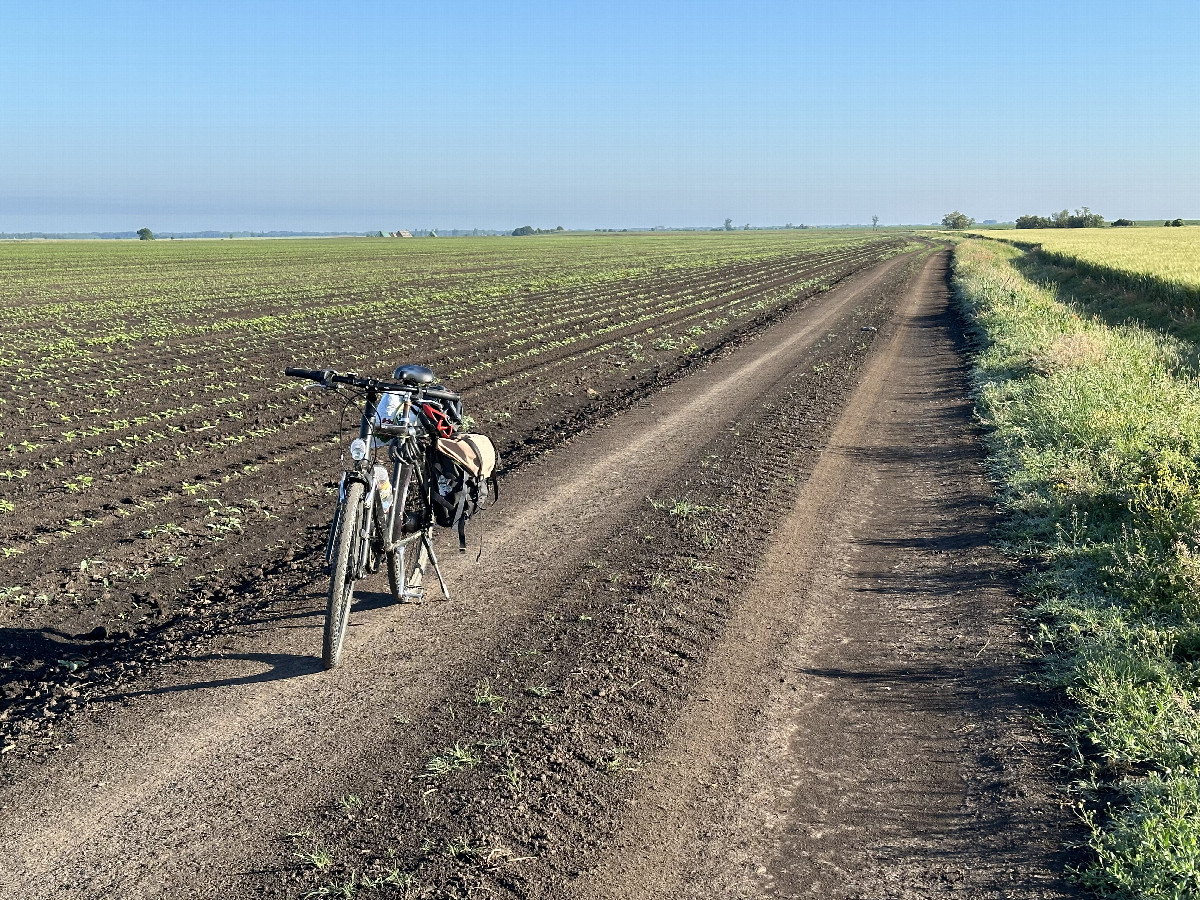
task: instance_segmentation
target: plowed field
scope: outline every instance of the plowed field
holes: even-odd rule
[[[478,428],[494,436],[509,467],[639,396],[711,352],[905,246],[902,240],[802,234],[793,237],[583,238],[456,242],[344,241],[9,245],[0,252],[0,352],[9,363],[0,406],[0,612],[3,697],[17,707],[0,725],[7,745],[42,731],[52,745],[54,721],[75,699],[37,685],[76,681],[97,661],[115,655],[138,665],[137,643],[180,617],[218,615],[257,592],[266,571],[279,571],[320,539],[347,424],[340,409],[281,377],[287,364],[386,374],[399,362],[425,362],[465,396]]]

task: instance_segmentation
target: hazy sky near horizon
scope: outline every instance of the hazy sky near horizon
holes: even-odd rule
[[[930,223],[955,208],[982,220],[1087,205],[1109,218],[1200,217],[1200,3],[1188,2],[902,2],[653,2],[330,2],[28,3],[0,0],[0,231],[346,229],[679,226],[796,223]]]

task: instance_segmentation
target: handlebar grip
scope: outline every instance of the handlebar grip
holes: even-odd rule
[[[443,390],[431,389],[426,388],[422,393],[426,396],[435,399],[450,401],[459,401],[462,399],[461,395],[454,392]]]
[[[316,381],[322,381],[324,377],[323,371],[309,370],[292,367],[285,368],[285,375],[289,377],[307,378]]]

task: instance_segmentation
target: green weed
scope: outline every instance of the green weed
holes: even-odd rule
[[[434,779],[441,778],[466,767],[474,767],[482,760],[468,747],[457,744],[452,748],[447,749],[442,755],[431,758],[426,764],[425,773],[421,777]]]
[[[495,693],[489,680],[485,680],[476,686],[474,694],[474,701],[476,705],[485,707],[495,713],[500,714],[504,712],[506,698]]]

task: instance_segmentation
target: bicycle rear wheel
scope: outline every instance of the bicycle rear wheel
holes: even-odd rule
[[[402,533],[401,543],[387,555],[387,570],[390,589],[395,603],[420,602],[423,598],[423,575],[429,561],[429,553],[425,544],[431,537],[432,528],[424,527],[424,541],[419,531],[407,531],[411,526],[429,522],[430,518],[423,480],[418,469],[410,465],[405,467],[398,491],[395,530]]]
[[[353,597],[355,580],[354,573],[362,514],[363,484],[354,481],[347,489],[340,512],[338,529],[334,541],[334,549],[323,642],[323,663],[326,671],[339,665]]]
[[[390,589],[395,603],[420,602],[423,598],[423,577],[430,558],[425,541],[432,537],[427,531],[424,540],[416,536],[405,544],[388,553],[387,568]]]

